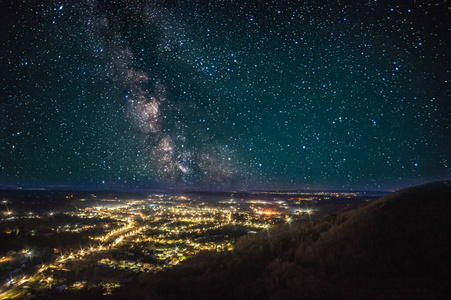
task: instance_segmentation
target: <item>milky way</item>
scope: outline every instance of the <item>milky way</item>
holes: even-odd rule
[[[403,5],[386,1],[202,1],[68,1],[2,1],[1,56],[0,185],[5,186],[54,186],[130,188],[266,189],[319,188],[391,189],[433,180],[449,179],[451,146],[449,140],[451,85],[451,8],[443,1],[411,1]]]

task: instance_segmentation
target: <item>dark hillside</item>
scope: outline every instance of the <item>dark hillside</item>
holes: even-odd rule
[[[126,288],[116,294],[116,298],[167,299],[278,299],[343,298],[347,299],[364,298],[448,298],[450,291],[448,287],[451,276],[451,182],[436,182],[392,193],[371,204],[341,215],[333,215],[316,222],[288,223],[264,230],[257,234],[241,238],[232,253],[206,253],[165,272],[142,278],[141,283],[137,286]]]
[[[445,283],[444,279],[450,279],[451,263],[451,188],[449,182],[439,182],[399,191],[391,194],[367,206],[347,214],[347,221],[340,225],[332,228],[320,238],[312,249],[302,253],[301,261],[308,262],[315,266],[332,270],[327,276],[340,275],[336,278],[344,288],[348,286],[351,293],[357,289],[366,294],[394,296],[432,294],[445,287],[438,285],[439,281]],[[355,282],[349,283],[345,281],[350,278]],[[343,278],[342,274],[349,274]]]

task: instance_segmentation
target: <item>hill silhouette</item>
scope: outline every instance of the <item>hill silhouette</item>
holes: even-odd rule
[[[114,297],[119,298],[162,299],[279,299],[370,298],[445,298],[451,295],[449,284],[451,272],[451,181],[432,183],[402,190],[388,195],[368,205],[340,215],[331,215],[319,221],[305,221],[288,223],[264,230],[255,235],[242,237],[237,243],[234,252],[214,253],[204,253],[165,272],[141,278],[139,285],[121,290]]]

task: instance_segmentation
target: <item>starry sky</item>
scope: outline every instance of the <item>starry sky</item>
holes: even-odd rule
[[[450,179],[451,7],[446,1],[290,1],[241,1],[85,0],[49,1],[1,0],[0,31],[0,186],[59,186],[121,188],[216,189],[393,189],[434,180]]]

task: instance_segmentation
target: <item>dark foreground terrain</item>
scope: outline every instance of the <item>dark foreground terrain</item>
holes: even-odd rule
[[[451,294],[449,284],[451,277],[451,181],[432,183],[392,193],[370,204],[340,215],[331,215],[319,221],[292,222],[266,229],[255,235],[242,237],[233,252],[207,253],[198,256],[165,272],[141,277],[139,284],[123,288],[110,297],[120,299],[280,299],[339,298],[414,298],[425,299],[448,298]],[[96,298],[101,295],[92,290],[76,294],[60,294],[67,298]]]

